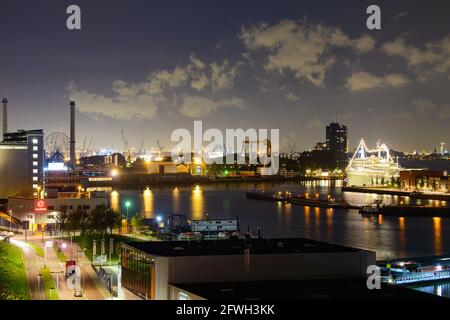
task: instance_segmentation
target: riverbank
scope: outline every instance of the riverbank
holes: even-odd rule
[[[273,176],[246,177],[220,177],[198,176],[190,176],[174,174],[160,175],[126,175],[118,177],[108,181],[89,181],[89,187],[133,188],[142,188],[154,186],[166,186],[170,187],[179,186],[209,185],[218,184],[254,183],[270,183],[293,182],[318,181],[328,180],[329,181],[338,181],[344,179],[340,177],[315,177],[305,176],[287,177],[275,175]]]

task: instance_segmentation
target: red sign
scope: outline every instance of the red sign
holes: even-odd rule
[[[35,202],[35,211],[47,211],[47,205],[45,201],[43,200],[39,200]]]

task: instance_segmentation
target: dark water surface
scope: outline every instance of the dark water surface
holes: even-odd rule
[[[323,181],[302,185],[293,183],[259,184],[252,183],[224,184],[190,187],[166,188],[153,188],[147,191],[135,190],[118,190],[112,193],[111,200],[112,206],[126,214],[125,202],[130,201],[129,215],[140,214],[144,217],[151,218],[158,216],[165,218],[170,213],[184,214],[193,219],[204,219],[207,213],[210,218],[233,218],[238,216],[242,230],[261,228],[264,237],[303,237],[377,251],[377,259],[450,254],[450,235],[447,231],[450,226],[450,219],[427,217],[389,217],[361,216],[357,210],[323,209],[287,204],[246,199],[245,192],[255,189],[259,190],[288,191],[296,193],[319,193],[324,195],[331,194],[337,197],[343,197],[352,204],[359,205],[371,203],[376,199],[382,199],[384,203],[410,202],[408,198],[367,194],[349,193],[341,194],[338,181],[335,185],[329,182]]]

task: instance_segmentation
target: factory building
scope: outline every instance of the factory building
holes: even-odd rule
[[[159,300],[176,299],[192,300],[209,298],[194,290],[189,289],[197,285],[225,283],[230,284],[242,284],[250,282],[264,283],[268,281],[286,281],[332,279],[361,279],[366,277],[367,266],[375,264],[375,252],[368,251],[300,238],[294,239],[241,239],[217,241],[181,241],[137,242],[121,244],[121,281],[122,287],[145,299]],[[260,293],[276,298],[281,292],[269,291]]]

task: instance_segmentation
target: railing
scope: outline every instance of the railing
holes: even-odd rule
[[[408,274],[403,276],[397,277],[393,280],[395,284],[403,284],[419,282],[426,281],[431,281],[445,279],[450,279],[450,271],[438,271],[434,272],[416,272]]]

